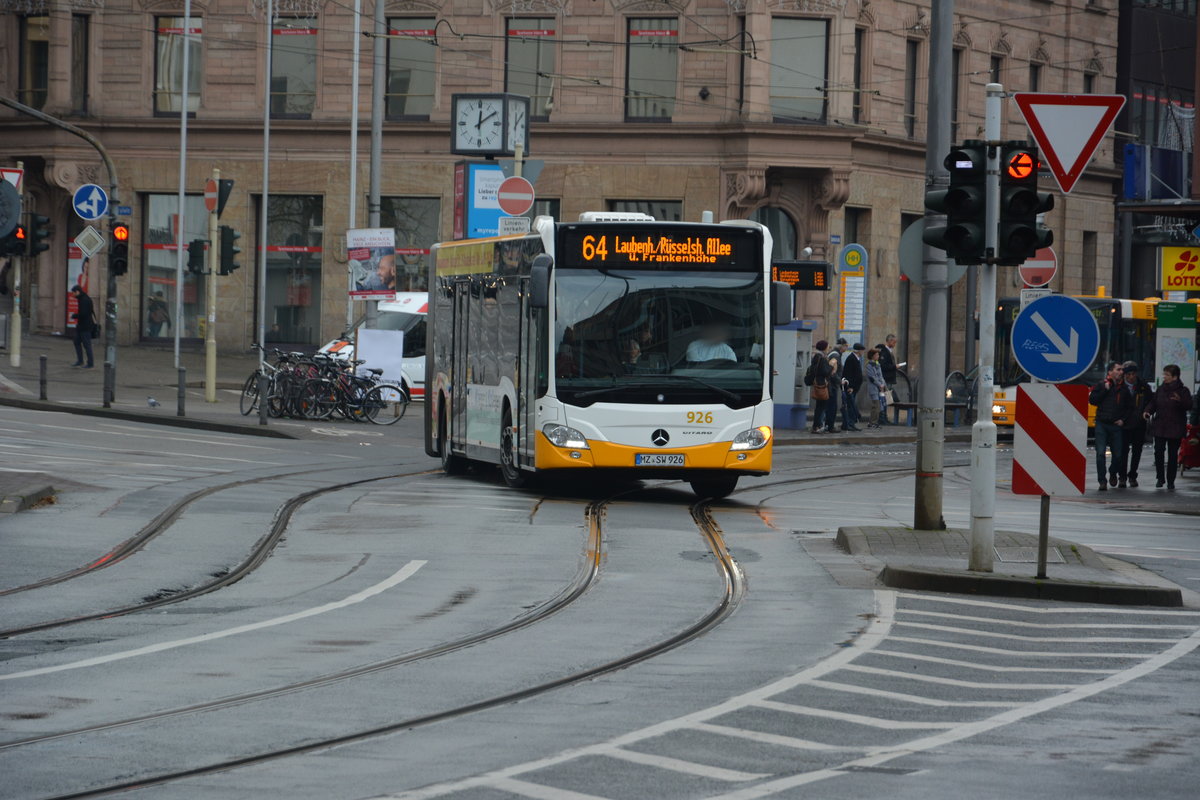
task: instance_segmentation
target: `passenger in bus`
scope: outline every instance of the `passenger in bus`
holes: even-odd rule
[[[579,371],[576,356],[576,343],[574,329],[568,326],[564,331],[555,357],[555,372],[557,378],[567,378],[578,377]]]
[[[737,361],[737,357],[731,346],[727,343],[730,336],[730,327],[728,323],[720,322],[710,322],[701,328],[700,337],[689,344],[687,348],[685,358],[686,362],[699,363],[713,361]]]
[[[636,370],[642,353],[640,344],[637,340],[632,338],[626,340],[622,348],[621,357],[622,365],[626,373],[631,373]]]

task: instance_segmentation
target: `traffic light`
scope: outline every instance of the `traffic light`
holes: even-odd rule
[[[198,274],[203,274],[205,266],[205,250],[206,240],[199,239],[191,241],[188,245],[188,271]]]
[[[1039,155],[1037,148],[1020,141],[1010,141],[1001,145],[1000,172],[1000,200],[996,263],[1008,266],[1016,266],[1033,257],[1038,249],[1048,247],[1053,241],[1053,232],[1038,224],[1037,215],[1054,207],[1053,194],[1037,191]]]
[[[234,230],[231,226],[221,225],[219,229],[220,234],[219,275],[227,275],[240,268],[241,264],[233,260],[242,250],[234,245],[242,235]]]
[[[21,225],[17,225],[8,235],[0,239],[0,255],[24,256],[26,252],[27,236],[27,230],[25,226]]]
[[[128,226],[122,223],[112,225],[109,249],[109,269],[111,274],[117,276],[126,274],[128,270],[128,245],[130,232]]]
[[[29,218],[27,248],[26,252],[28,256],[34,257],[49,249],[48,241],[50,234],[48,227],[50,221],[48,217],[30,213]]]
[[[950,174],[950,187],[946,189],[927,189],[924,205],[929,209],[947,215],[946,225],[928,226],[922,235],[926,243],[946,251],[947,255],[960,264],[978,264],[986,259],[986,206],[987,148],[983,141],[969,140],[951,150],[944,162]]]

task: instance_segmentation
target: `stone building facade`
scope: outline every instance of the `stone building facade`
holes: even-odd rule
[[[906,359],[919,358],[920,289],[902,277],[897,253],[902,229],[923,214],[929,3],[900,0],[392,0],[384,6],[388,23],[381,195],[383,224],[396,226],[403,257],[399,289],[422,289],[423,249],[452,235],[453,165],[462,158],[448,152],[452,94],[504,90],[532,96],[531,156],[546,163],[536,185],[541,208],[573,220],[581,211],[646,209],[671,219],[754,217],[770,224],[786,258],[810,246],[814,257],[835,262],[843,245],[859,242],[868,252],[866,344],[897,330]],[[203,298],[212,279],[187,273],[181,287],[174,274],[184,47],[191,48],[185,225],[187,239],[208,236],[201,192],[214,167],[236,183],[221,221],[242,232],[242,269],[217,281],[219,346],[245,350],[257,331],[258,248],[267,245],[266,323],[280,340],[312,347],[337,334],[362,307],[348,306],[344,230],[366,226],[373,37],[361,36],[356,219],[349,219],[351,93],[355,20],[349,2],[282,0],[268,22],[265,0],[195,0],[187,27],[182,0],[0,0],[0,92],[82,128],[102,142],[116,165],[120,205],[128,207],[133,243],[129,273],[117,279],[120,341],[161,343],[178,327],[185,340],[198,340],[203,328]],[[1112,92],[1117,36],[1114,0],[958,0],[954,22],[955,79],[941,90],[952,96],[954,141],[982,135],[984,84],[997,78],[1009,91]],[[68,290],[80,268],[67,244],[86,224],[71,209],[71,192],[82,183],[109,184],[95,150],[77,136],[0,106],[0,165],[24,164],[26,201],[55,222],[53,248],[24,267],[24,305],[33,331],[63,330]],[[1118,183],[1110,137],[1079,185],[1048,214],[1060,266],[1055,288],[1077,294],[1108,284],[1112,272],[1114,191]],[[797,316],[817,320],[819,337],[837,330],[840,298],[836,279],[833,291],[799,296]],[[952,289],[951,362],[961,361],[967,332],[965,280]],[[260,230],[264,117],[268,82],[271,94],[269,218],[265,236]],[[146,309],[160,290],[171,306],[181,296],[183,317],[155,327]],[[1025,126],[1010,102],[1005,137],[1024,138]],[[1002,270],[1001,296],[1019,288],[1015,270]],[[372,0],[363,0],[363,30],[371,30]]]

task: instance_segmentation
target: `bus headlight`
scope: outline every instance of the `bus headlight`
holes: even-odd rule
[[[995,403],[992,407],[992,414],[1002,414],[1006,412],[1004,406]]]
[[[579,449],[590,449],[588,442],[581,432],[573,428],[555,423],[549,423],[544,426],[542,431],[549,441],[557,447]]]
[[[771,439],[772,432],[770,426],[761,426],[738,433],[732,440],[731,450],[756,450],[764,448]]]

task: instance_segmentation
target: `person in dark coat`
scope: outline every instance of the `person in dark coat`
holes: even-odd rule
[[[864,378],[863,357],[866,348],[860,343],[855,343],[851,352],[845,355],[842,361],[843,411],[843,430],[856,432],[862,430],[856,426],[859,419],[857,403],[859,393],[862,388]]]
[[[823,384],[827,389],[831,387],[831,376],[833,371],[829,364],[827,354],[828,344],[827,340],[819,340],[815,346],[815,352],[811,360],[809,370],[814,385]],[[814,398],[811,415],[812,423],[811,431],[815,434],[824,432],[823,426],[826,410],[829,400],[819,400]]]
[[[1095,438],[1096,464],[1100,491],[1106,491],[1106,451],[1112,449],[1112,461],[1107,470],[1108,484],[1117,487],[1118,481],[1125,486],[1127,476],[1120,461],[1123,427],[1128,413],[1129,393],[1123,390],[1123,367],[1121,362],[1108,362],[1106,379],[1091,389],[1088,402],[1097,407],[1095,418]]]
[[[1130,403],[1123,427],[1122,444],[1119,458],[1130,487],[1138,487],[1137,475],[1145,439],[1146,427],[1144,413],[1154,391],[1146,381],[1140,378],[1137,362],[1127,360],[1123,365],[1123,390],[1128,392]]]
[[[881,351],[879,360],[883,378],[890,390],[896,386],[898,367],[895,351],[897,340],[896,334],[889,334],[885,339],[885,343],[877,348]]]
[[[1150,422],[1149,431],[1155,437],[1154,450],[1156,477],[1156,487],[1161,488],[1165,484],[1169,490],[1174,490],[1178,464],[1178,451],[1180,442],[1186,433],[1187,415],[1193,401],[1190,391],[1180,380],[1181,368],[1173,363],[1163,367],[1162,381],[1152,397],[1143,414],[1145,420]]]
[[[89,368],[93,368],[94,362],[92,343],[93,333],[96,323],[93,300],[77,283],[70,289],[77,299],[77,311],[75,315],[74,346],[77,358],[76,362],[71,366]],[[86,351],[86,365],[84,361],[84,355]]]

